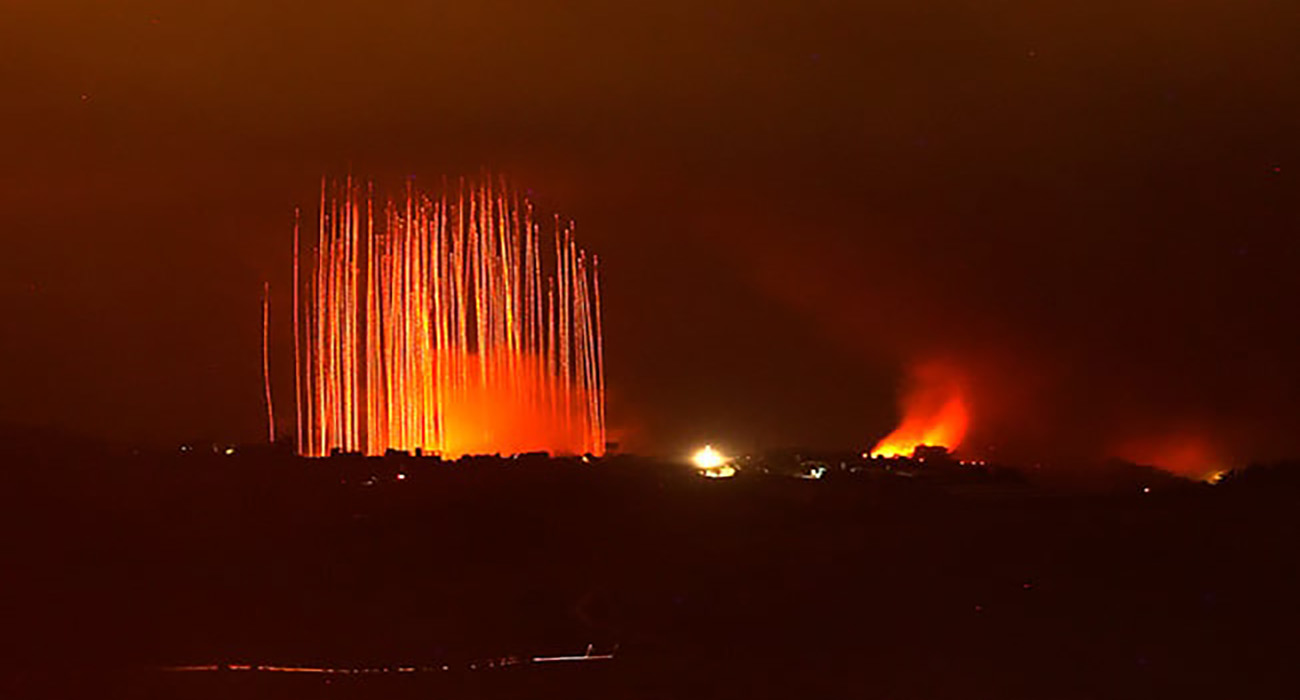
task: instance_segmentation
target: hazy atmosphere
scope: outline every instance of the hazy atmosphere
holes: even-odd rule
[[[263,434],[260,326],[262,282],[271,283],[273,385],[280,401],[291,406],[290,254],[294,207],[314,208],[321,176],[351,173],[393,184],[410,175],[425,183],[491,168],[530,190],[540,210],[562,213],[602,264],[610,437],[634,452],[677,453],[707,437],[743,448],[794,445],[865,448],[893,428],[909,368],[940,361],[964,377],[971,411],[966,450],[1069,460],[1113,456],[1202,466],[1296,453],[1300,381],[1294,272],[1300,260],[1300,139],[1300,15],[1282,2],[994,2],[598,2],[348,3],[10,1],[1,22],[0,259],[0,420],[154,446],[200,438],[253,442]]]

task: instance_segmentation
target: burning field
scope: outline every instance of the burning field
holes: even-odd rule
[[[900,404],[901,420],[897,428],[878,442],[870,451],[872,456],[887,457],[910,457],[918,447],[943,447],[953,451],[960,445],[966,434],[970,419],[966,393],[959,373],[952,367],[941,363],[931,362],[917,365],[913,369]]]

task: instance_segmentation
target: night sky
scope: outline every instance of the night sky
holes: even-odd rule
[[[188,440],[258,441],[264,432],[260,339],[261,283],[269,279],[278,318],[287,320],[293,207],[312,211],[321,175],[353,172],[391,183],[496,169],[532,191],[539,207],[576,219],[580,244],[602,257],[610,430],[630,450],[676,454],[705,439],[739,448],[783,446],[867,447],[896,424],[898,388],[916,363],[945,362],[969,381],[973,424],[967,450],[1065,462],[1193,449],[1211,463],[1300,454],[1300,281],[1300,8],[1293,1],[871,2],[658,0],[654,2],[180,2],[6,0],[0,26],[0,421],[57,428],[129,444],[168,446]],[[293,393],[289,323],[275,327],[277,396],[287,417]]]

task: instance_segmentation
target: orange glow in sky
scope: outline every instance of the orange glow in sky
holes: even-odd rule
[[[1156,467],[1192,479],[1213,480],[1226,468],[1225,461],[1217,449],[1208,439],[1196,434],[1174,434],[1131,440],[1121,445],[1116,451],[1121,458],[1138,464]]]

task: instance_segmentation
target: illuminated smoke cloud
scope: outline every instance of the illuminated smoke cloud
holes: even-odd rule
[[[968,405],[960,375],[952,368],[940,363],[923,363],[912,368],[907,388],[900,404],[902,416],[899,426],[872,448],[871,455],[885,457],[911,456],[918,446],[940,446],[953,450],[959,446],[966,434],[969,422]]]
[[[401,196],[377,202],[373,186],[348,180],[322,184],[316,240],[307,250],[295,225],[294,294],[298,452],[307,456],[326,456],[337,450],[377,455],[390,449],[440,454],[444,456],[542,451],[564,454],[603,454],[605,442],[603,357],[597,261],[575,245],[572,226],[555,217],[550,235],[545,237],[529,202],[503,183],[486,178],[429,193],[408,185]]]

